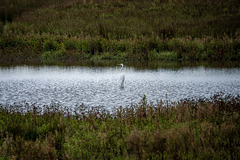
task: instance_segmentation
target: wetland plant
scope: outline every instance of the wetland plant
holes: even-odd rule
[[[67,108],[55,105],[41,107],[34,105],[11,105],[7,107],[0,106],[0,156],[7,159],[11,158],[24,159],[119,159],[239,159],[240,135],[240,96],[216,96],[210,99],[190,100],[184,100],[170,104],[167,106],[160,102],[155,106],[148,102],[145,96],[140,103],[127,108],[119,107],[116,112],[111,113],[100,108],[89,108],[83,105],[71,110]]]
[[[210,0],[206,1],[196,0],[189,1],[167,0],[134,0],[107,1],[91,0],[45,0],[44,2],[35,0],[1,0],[0,5],[0,55],[2,61],[38,60],[47,61],[54,61],[64,59],[97,59],[166,60],[236,60],[240,59],[240,43],[239,39],[240,27],[240,17],[239,13],[240,7],[238,0]]]

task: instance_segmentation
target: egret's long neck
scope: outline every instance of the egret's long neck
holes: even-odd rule
[[[121,71],[123,70],[123,66],[122,64]]]
[[[122,70],[124,66],[125,65],[121,64],[121,72]]]

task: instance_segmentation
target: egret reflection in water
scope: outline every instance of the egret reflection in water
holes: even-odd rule
[[[124,65],[122,63],[117,65],[121,66],[121,73],[122,71],[120,78],[120,89],[124,89],[125,75],[123,72],[123,69]]]

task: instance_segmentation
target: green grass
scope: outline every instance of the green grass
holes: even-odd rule
[[[117,111],[111,114],[99,108],[88,109],[83,105],[78,107],[71,113],[69,109],[58,106],[44,106],[43,108],[36,106],[27,104],[20,106],[16,104],[7,108],[1,107],[0,118],[0,155],[2,158],[33,159],[139,159],[239,159],[240,135],[240,123],[239,119],[240,113],[240,96],[215,96],[210,99],[204,99],[195,101],[189,100],[180,101],[176,103],[165,106],[161,102],[156,106],[152,106],[144,96],[140,103],[127,108],[120,107]]]
[[[49,0],[42,2],[34,0],[21,0],[16,1],[2,0],[0,4],[0,53],[2,61],[34,60],[53,61],[64,59],[118,59],[125,60],[129,59],[148,60],[156,59],[163,60],[236,60],[240,59],[240,49],[239,32],[240,20],[239,4],[237,0],[209,0],[205,1],[197,0],[188,1],[168,0],[149,0],[145,1],[139,0],[134,1],[128,0],[112,1],[80,0],[76,1],[70,0]]]

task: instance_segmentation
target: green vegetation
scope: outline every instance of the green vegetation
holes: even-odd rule
[[[96,0],[48,0],[44,1],[30,0],[1,0],[0,5],[0,51],[1,61],[21,61],[40,60],[44,61],[90,59],[105,59],[126,60],[130,59],[139,60],[240,60],[240,6],[238,0],[185,0],[181,1],[177,0],[124,0],[112,1],[104,0],[100,1]]]
[[[215,96],[210,99],[192,100],[185,100],[172,104],[165,105],[161,102],[155,106],[148,102],[145,96],[140,103],[127,108],[120,107],[117,111],[111,114],[109,112],[96,108],[89,109],[83,105],[80,106],[71,111],[69,109],[58,106],[46,106],[40,107],[28,104],[22,105],[15,104],[7,107],[8,108],[1,107],[0,118],[0,154],[1,158],[34,159],[132,159],[240,159],[240,96]]]

